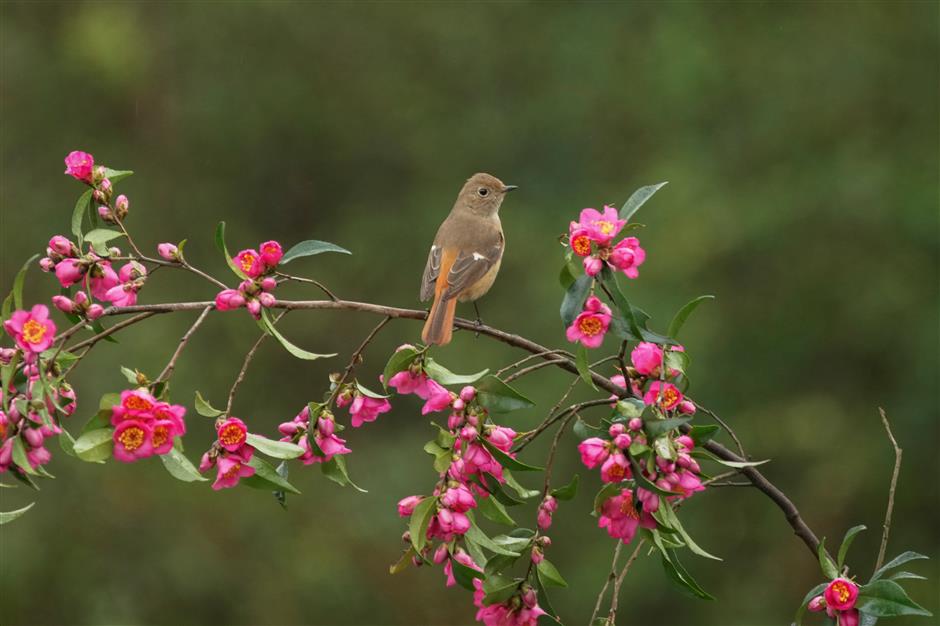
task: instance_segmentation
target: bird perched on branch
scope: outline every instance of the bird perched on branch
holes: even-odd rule
[[[486,293],[494,282],[501,263],[505,242],[498,212],[506,193],[518,188],[513,185],[507,185],[490,174],[476,173],[464,184],[450,213],[440,227],[431,247],[422,280],[420,297],[423,302],[433,298],[433,303],[422,333],[423,342],[430,344],[445,345],[451,341],[456,302],[473,301],[479,323],[479,311],[474,302]]]

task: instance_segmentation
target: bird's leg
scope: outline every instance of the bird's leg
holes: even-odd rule
[[[475,322],[478,327],[483,327],[483,322],[476,299],[473,302],[474,309],[476,314],[476,318]],[[479,330],[476,331],[475,336],[477,339],[479,336]]]

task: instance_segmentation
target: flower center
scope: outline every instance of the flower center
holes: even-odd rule
[[[579,321],[578,326],[579,330],[585,335],[590,336],[594,336],[601,333],[603,328],[602,322],[595,316],[588,316]]]
[[[242,466],[240,462],[235,462],[228,470],[223,473],[223,477],[228,479],[236,477]]]
[[[591,243],[590,238],[585,235],[581,235],[574,238],[571,242],[571,248],[580,256],[587,256],[591,251]]]
[[[833,589],[836,594],[838,599],[840,603],[845,603],[850,596],[850,591],[848,587],[844,582],[838,582],[833,585]]]
[[[224,444],[229,445],[240,444],[245,440],[246,436],[245,432],[236,424],[230,424],[222,429],[219,434],[219,440]]]
[[[125,407],[128,409],[138,411],[147,411],[152,408],[152,404],[148,401],[138,396],[134,395],[128,398],[125,402]]]
[[[612,222],[605,220],[598,220],[594,222],[594,226],[598,228],[603,234],[608,235],[612,233],[614,229],[614,225]]]
[[[6,438],[7,428],[7,424],[4,422],[0,422],[0,440],[4,440]]]
[[[241,269],[247,273],[252,267],[255,261],[254,255],[250,254],[244,254],[241,259]]]
[[[667,388],[661,392],[661,404],[663,407],[668,409],[671,408],[677,404],[679,400],[678,394],[676,390],[670,387],[671,388]]]
[[[123,431],[118,438],[123,447],[128,451],[131,452],[141,447],[145,439],[145,434],[142,428],[136,427],[130,427]]]
[[[619,464],[614,463],[608,471],[608,475],[616,480],[622,480],[625,474],[625,468]]]
[[[42,341],[47,331],[46,326],[33,319],[30,319],[24,324],[22,334],[24,341],[31,344],[37,344]]]
[[[628,491],[623,497],[620,507],[620,512],[625,515],[634,519],[638,519],[638,514],[632,503],[632,495]]]
[[[158,426],[154,428],[152,438],[152,442],[155,447],[159,447],[166,443],[169,437],[169,430],[167,426]]]

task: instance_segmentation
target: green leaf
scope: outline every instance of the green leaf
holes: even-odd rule
[[[566,485],[552,490],[551,495],[557,499],[566,501],[574,498],[577,493],[579,482],[579,475],[575,474],[570,482]]]
[[[673,318],[668,328],[667,333],[671,338],[676,338],[680,330],[694,310],[703,302],[707,300],[712,300],[716,297],[712,295],[702,295],[692,300],[680,308]]]
[[[821,583],[811,589],[805,596],[796,614],[794,619],[796,626],[800,626],[802,618],[807,608],[809,602],[815,597],[821,594],[825,590],[829,583]]]
[[[888,570],[913,560],[923,559],[927,559],[930,557],[911,551],[907,551],[893,559],[876,571],[869,582],[870,583],[877,580]]]
[[[12,511],[6,512],[0,512],[0,525],[6,524],[16,519],[24,514],[33,507],[35,503],[31,503],[23,508]]]
[[[136,386],[138,383],[137,376],[137,372],[128,368],[124,366],[120,366],[120,370],[122,374],[129,383]]]
[[[516,506],[523,503],[523,500],[517,499],[506,492],[495,478],[487,474],[481,474],[481,481],[482,485],[493,497],[505,506]],[[446,471],[446,467],[439,472]]]
[[[74,451],[74,445],[76,441],[69,431],[63,428],[59,439],[59,444],[61,449],[70,456],[77,457]]]
[[[583,344],[579,344],[576,353],[576,368],[581,378],[591,389],[595,390],[597,389],[592,378],[589,362],[589,358],[587,349]]]
[[[682,525],[674,511],[671,504],[666,498],[661,496],[659,509],[663,512],[668,522],[669,527],[678,532],[692,552],[700,556],[711,559],[721,561],[722,559],[709,553],[700,547],[689,535]]]
[[[389,573],[394,575],[404,571],[412,563],[412,559],[416,554],[413,547],[410,546],[402,555],[397,562],[389,567]]]
[[[503,505],[494,497],[478,499],[478,510],[483,516],[492,521],[509,526],[514,526],[517,524],[508,513]]]
[[[14,463],[27,474],[38,475],[38,473],[31,465],[28,460],[23,442],[20,437],[16,437],[13,442],[12,458]]]
[[[674,371],[684,375],[687,373],[691,360],[687,352],[682,351],[664,350],[664,358],[666,367],[670,374]]]
[[[376,399],[387,399],[392,396],[388,394],[383,395],[373,391],[367,388],[363,385],[357,380],[355,383],[356,388],[361,395],[371,398]]]
[[[196,482],[207,481],[208,479],[200,474],[197,469],[182,452],[173,446],[166,454],[158,455],[165,468],[173,477],[185,482]]]
[[[560,315],[565,327],[570,326],[574,320],[582,311],[589,292],[593,283],[593,278],[583,273],[568,288],[563,299],[560,310]]]
[[[504,547],[496,543],[479,528],[472,516],[468,512],[468,516],[471,520],[471,524],[470,528],[465,535],[465,538],[494,553],[510,556],[520,556],[520,554]]]
[[[853,540],[858,533],[867,529],[867,527],[863,525],[857,525],[848,530],[843,540],[838,552],[837,565],[837,569],[841,571],[845,561],[845,557]]]
[[[582,420],[579,415],[572,428],[573,433],[575,437],[582,441],[594,437],[600,437],[605,432],[601,429],[593,426]]]
[[[824,577],[830,580],[837,578],[839,575],[839,571],[835,564],[832,560],[825,548],[825,536],[820,543],[817,550],[819,563]]]
[[[540,491],[526,488],[519,483],[508,469],[504,468],[503,475],[506,484],[516,492],[518,496],[524,499],[529,499],[540,495]]]
[[[335,455],[331,460],[321,464],[321,468],[324,475],[331,480],[342,486],[350,486],[362,493],[367,493],[367,490],[363,489],[353,482],[349,476],[344,456],[340,455]]]
[[[298,445],[293,443],[281,441],[275,441],[253,433],[247,433],[246,442],[255,448],[260,452],[274,458],[281,459],[294,459],[304,454],[304,449]]]
[[[645,203],[660,189],[668,183],[668,180],[660,183],[646,186],[640,188],[635,191],[621,208],[619,212],[619,218],[629,222],[640,207]]]
[[[666,433],[683,425],[691,421],[692,417],[676,417],[659,420],[655,419],[651,420],[647,420],[644,424],[644,428],[649,438],[654,438]]]
[[[86,210],[90,203],[94,189],[88,188],[79,198],[73,210],[71,221],[71,231],[74,236],[77,237],[78,245],[81,246],[83,242],[82,225],[82,221]]]
[[[666,547],[665,542],[660,533],[654,529],[647,532],[659,550],[661,555],[662,565],[668,576],[682,592],[695,598],[714,601],[714,597],[709,594],[698,584],[681,563],[675,551]]]
[[[696,448],[700,447],[705,443],[710,440],[720,431],[720,426],[713,424],[708,424],[706,425],[693,425],[688,433],[695,443]]]
[[[426,535],[428,526],[436,510],[436,505],[439,498],[433,497],[426,497],[419,502],[415,507],[409,521],[409,531],[413,548],[417,555],[421,553],[427,541]]]
[[[293,344],[282,335],[275,327],[270,317],[267,309],[262,309],[262,315],[261,320],[266,331],[276,338],[287,351],[297,358],[304,360],[314,360],[336,356],[336,353],[328,354],[317,354],[304,350]]]
[[[195,393],[195,409],[198,414],[210,418],[217,417],[224,414],[224,411],[214,408],[201,394],[198,390]]]
[[[247,464],[255,469],[255,474],[251,476],[243,478],[239,481],[244,485],[252,488],[275,491],[283,491],[299,495],[302,493],[280,475],[274,467],[258,455],[254,455]]]
[[[383,385],[387,388],[389,380],[396,374],[409,368],[418,356],[418,352],[413,348],[405,348],[394,352],[389,359],[383,372]]]
[[[351,252],[337,245],[327,242],[315,240],[305,240],[295,245],[285,253],[279,262],[280,265],[284,265],[297,258],[321,254],[327,252],[335,252],[345,254],[351,254]]]
[[[616,404],[615,407],[619,415],[628,420],[637,417],[641,417],[646,408],[645,404],[641,399],[632,397],[619,400]]]
[[[576,281],[576,275],[572,271],[569,264],[565,263],[562,267],[559,276],[559,282],[563,289],[567,290]]]
[[[134,172],[129,170],[116,170],[109,168],[105,167],[104,172],[105,178],[108,178],[111,182],[113,184],[134,174]]]
[[[111,457],[113,452],[113,428],[99,428],[82,433],[76,441],[73,447],[76,456],[82,460],[88,462],[102,462]]]
[[[477,387],[477,401],[485,408],[494,413],[506,413],[535,406],[535,403],[495,376],[487,375]]]
[[[624,483],[607,483],[595,495],[592,514],[596,514],[599,513],[604,503],[610,498],[614,496],[619,495],[626,486]]]
[[[483,605],[487,605],[502,603],[509,599],[517,590],[519,583],[515,580],[498,574],[494,574],[486,577],[483,584],[483,590],[485,594],[483,601]]]
[[[34,253],[23,265],[14,278],[12,289],[10,294],[4,302],[2,308],[2,318],[5,320],[9,318],[14,309],[19,310],[23,309],[23,289],[26,275],[30,266],[40,256]]]
[[[522,462],[510,456],[486,440],[481,438],[480,441],[486,448],[496,459],[503,467],[515,471],[543,471],[544,468],[531,465]]]
[[[923,576],[913,573],[905,571],[901,571],[893,574],[887,578],[890,580],[901,580],[906,579],[923,580],[927,580],[927,578]]]
[[[472,581],[476,578],[484,579],[483,573],[465,565],[455,559],[451,559],[451,565],[454,577],[457,583],[464,588],[470,591],[474,591],[475,587]]]
[[[121,232],[109,229],[93,229],[85,235],[85,240],[97,249],[104,244],[112,240],[124,236]],[[106,246],[103,250],[107,250]]]
[[[879,580],[861,587],[855,607],[861,612],[878,617],[889,617],[905,615],[913,615],[932,616],[932,613],[928,611],[910,599],[902,587],[892,580]]]
[[[555,566],[548,559],[543,559],[536,566],[540,580],[546,585],[552,585],[562,587],[567,587],[568,585]]]
[[[225,241],[225,222],[221,221],[217,226],[215,234],[215,240],[217,248],[222,252],[227,263],[231,270],[241,279],[247,279],[248,277],[234,261],[228,251]]]
[[[424,365],[424,370],[430,377],[442,385],[471,385],[477,382],[489,373],[488,369],[483,370],[474,374],[464,375],[456,374],[440,364],[431,358],[426,358]]]

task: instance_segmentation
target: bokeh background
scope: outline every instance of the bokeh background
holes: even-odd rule
[[[110,166],[137,170],[120,188],[131,197],[130,227],[145,246],[188,238],[187,257],[221,277],[227,272],[211,241],[215,222],[227,219],[230,247],[319,237],[351,248],[353,256],[326,255],[296,262],[292,271],[324,280],[344,297],[414,307],[427,247],[464,178],[483,169],[521,187],[502,210],[509,246],[499,281],[481,306],[486,322],[555,346],[561,345],[558,236],[581,207],[623,202],[641,184],[671,181],[639,214],[648,260],[628,292],[662,330],[677,307],[700,293],[717,295],[690,320],[682,338],[693,356],[692,393],[732,422],[754,456],[774,458],[765,473],[791,495],[812,527],[835,542],[853,524],[869,525],[852,550],[851,565],[866,577],[875,559],[893,458],[876,409],[886,407],[905,455],[888,555],[910,548],[935,557],[910,568],[931,578],[907,584],[914,598],[938,613],[938,170],[938,4],[925,2],[557,4],[553,3],[3,3],[0,7],[1,288],[5,292],[22,261],[67,227],[80,186],[61,173],[66,152],[83,148]],[[445,587],[439,569],[386,573],[401,551],[397,499],[429,489],[435,478],[421,446],[433,432],[408,397],[391,414],[349,435],[351,473],[369,494],[338,488],[312,467],[295,469],[291,479],[305,492],[282,511],[268,494],[246,488],[221,492],[171,479],[157,460],[130,465],[86,465],[58,451],[40,494],[0,489],[3,511],[38,501],[27,517],[0,529],[0,624],[472,624],[471,595]],[[690,600],[671,588],[656,559],[640,558],[623,587],[621,624],[785,624],[805,591],[819,580],[818,567],[769,501],[753,489],[723,489],[695,498],[682,510],[687,526],[724,564],[686,557],[686,564],[719,603]],[[316,312],[289,315],[283,329],[300,346],[342,357],[313,363],[295,361],[271,341],[261,349],[236,404],[236,413],[265,434],[323,392],[327,378],[377,320],[365,314]],[[613,543],[587,514],[599,479],[579,466],[570,435],[555,470],[560,478],[581,472],[583,491],[557,513],[551,557],[572,584],[553,596],[567,623],[585,623],[608,570]],[[81,408],[70,424],[75,431],[93,411],[101,394],[122,388],[121,365],[158,373],[193,315],[163,316],[101,349],[75,372]],[[173,398],[190,406],[196,388],[220,405],[257,330],[246,314],[210,318],[179,365]],[[439,359],[460,372],[502,365],[521,356],[506,346],[460,333]],[[142,294],[142,302],[210,298],[214,291],[191,276],[159,271]],[[540,406],[505,420],[520,430],[536,423],[571,377],[547,370],[520,385]],[[376,377],[394,345],[417,338],[418,323],[397,321],[370,348],[361,374]],[[195,460],[212,438],[210,421],[191,412],[187,451]],[[55,280],[35,272],[26,291],[30,302],[49,300]],[[306,288],[284,288],[282,297],[317,297]],[[545,445],[524,455],[537,463]],[[928,624],[922,617],[892,623]]]

